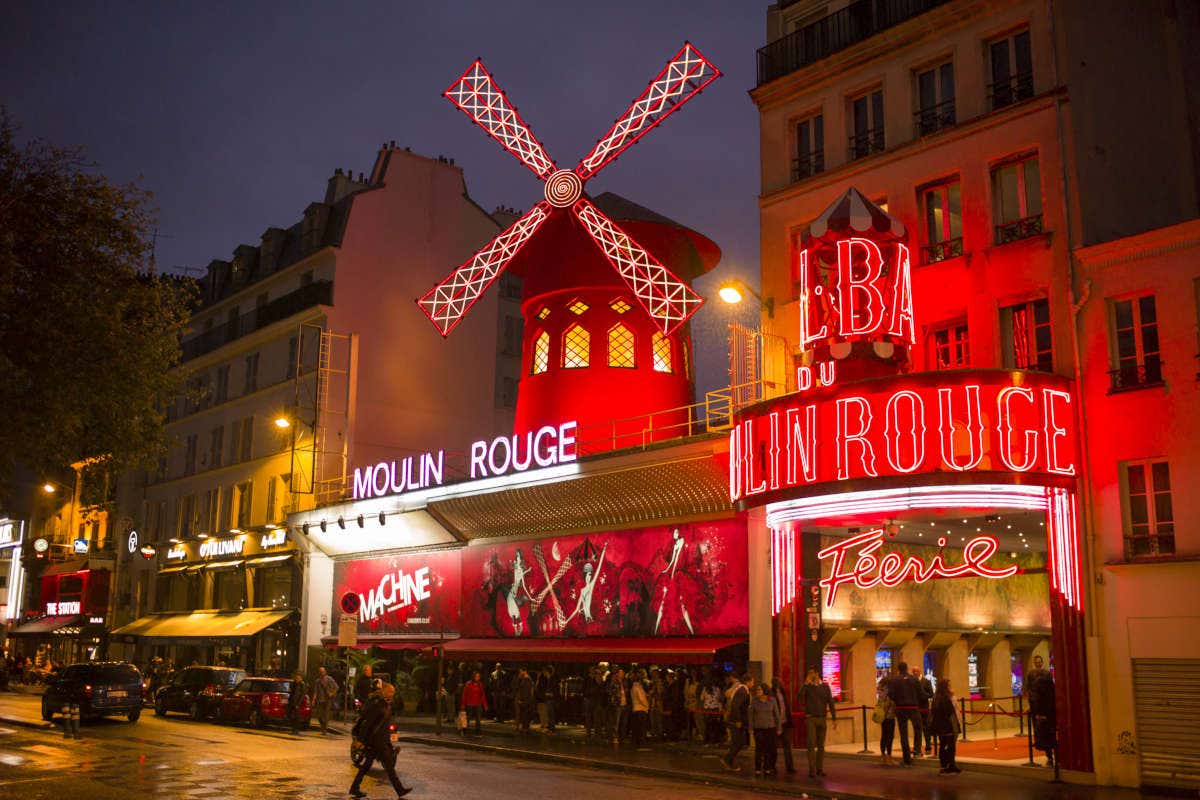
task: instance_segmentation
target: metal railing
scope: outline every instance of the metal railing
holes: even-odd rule
[[[921,263],[926,264],[935,263],[963,255],[963,241],[962,236],[923,246],[921,250]]]
[[[1043,232],[1043,218],[1041,214],[1037,214],[1009,222],[995,225],[995,244],[1002,245],[1037,235]]]
[[[187,361],[209,353],[228,343],[313,306],[332,304],[332,281],[318,281],[302,287],[249,312],[182,342],[182,360]]]
[[[1149,387],[1159,386],[1164,383],[1162,369],[1164,362],[1155,357],[1148,357],[1143,363],[1124,366],[1109,371],[1110,383],[1109,394]]]
[[[943,4],[949,0],[859,0],[804,27],[771,42],[757,51],[757,85],[762,85],[867,39],[885,30]]]
[[[996,110],[1033,97],[1034,93],[1033,76],[1032,71],[1015,75],[989,85],[989,96],[992,110]]]
[[[954,99],[950,99],[936,105],[918,110],[914,115],[915,128],[918,136],[925,136],[956,124],[956,107]]]
[[[824,157],[823,152],[812,152],[796,158],[792,159],[791,181],[794,182],[810,177],[824,171]]]
[[[849,160],[855,160],[877,152],[882,152],[885,148],[884,130],[883,125],[849,137]]]

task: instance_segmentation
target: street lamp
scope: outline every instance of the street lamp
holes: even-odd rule
[[[291,426],[291,421],[286,416],[280,415],[274,421],[274,425],[281,430],[285,430]]]
[[[732,305],[741,303],[747,293],[757,299],[761,307],[766,311],[769,318],[774,318],[774,297],[769,297],[764,299],[760,294],[742,280],[736,278],[727,281],[718,288],[718,295],[723,302]]]
[[[53,494],[57,492],[57,487],[54,483],[47,482],[42,485],[42,489],[44,493],[49,494]]]

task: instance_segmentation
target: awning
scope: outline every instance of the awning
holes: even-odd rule
[[[58,633],[67,634],[79,632],[79,628],[85,621],[83,615],[61,615],[57,616],[48,616],[24,624],[11,631],[8,635],[42,635]]]
[[[72,574],[84,570],[87,566],[87,558],[74,558],[63,562],[52,564],[41,573],[43,577],[58,575]]]
[[[194,640],[239,639],[250,637],[293,614],[294,610],[251,610],[235,612],[195,612],[188,614],[159,614],[142,617],[112,632],[113,637],[138,637],[162,640],[168,639],[178,643],[187,643]]]
[[[159,575],[184,572],[192,568],[192,565],[184,565],[180,566],[176,566],[163,568],[158,571]]]
[[[225,568],[231,568],[239,566],[243,564],[243,560],[238,560],[219,562],[213,562],[206,564],[204,568],[209,570],[213,570]]]
[[[421,650],[443,642],[448,643],[454,640],[449,638],[442,640],[437,636],[369,635],[359,635],[354,649],[362,650],[372,647],[377,647],[384,650],[405,650],[410,649]],[[327,649],[339,649],[337,636],[322,637],[321,644]]]
[[[265,564],[278,562],[290,559],[294,557],[294,553],[270,556],[248,559],[245,562],[246,566],[259,566]]]
[[[745,638],[705,637],[687,638],[603,638],[551,639],[458,639],[445,642],[444,649],[447,658],[511,661],[525,661],[587,662],[594,661],[681,664],[711,664],[716,652],[745,642]]]

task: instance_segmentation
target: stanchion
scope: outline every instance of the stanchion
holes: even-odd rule
[[[867,713],[867,707],[865,704],[860,706],[862,721],[863,737],[864,735],[863,749],[858,752],[861,754],[866,754],[870,753],[868,738]]]
[[[960,706],[960,713],[962,725],[961,724],[962,732],[962,741],[968,741],[967,732],[967,722],[965,706],[965,698],[959,698]]]
[[[1023,695],[1016,695],[1017,703],[1017,713],[1019,728],[1019,735],[1024,735],[1024,720]]]
[[[1028,760],[1025,766],[1037,766],[1033,756],[1033,728],[1032,709],[1029,713],[1028,736],[1027,735],[1028,748]]]
[[[996,708],[996,704],[992,703],[988,706],[993,722],[993,749],[998,751],[998,726]]]

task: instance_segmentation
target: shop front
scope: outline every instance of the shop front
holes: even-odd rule
[[[51,565],[42,575],[40,585],[40,607],[36,616],[10,631],[12,653],[32,658],[39,666],[50,659],[57,664],[66,664],[94,659],[101,650],[106,630],[106,617],[111,574],[108,569],[90,568],[86,560],[75,560]]]
[[[282,528],[226,537],[177,542],[159,552],[153,611],[112,632],[115,641],[134,645],[135,658],[140,663],[158,657],[177,666],[192,663],[235,666],[255,672],[294,668],[299,659],[298,597],[301,591],[301,573],[294,546]]]
[[[0,518],[0,647],[8,650],[7,637],[14,623],[20,619],[24,597],[25,573],[21,558],[24,541],[25,521],[6,518]]]

